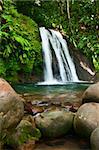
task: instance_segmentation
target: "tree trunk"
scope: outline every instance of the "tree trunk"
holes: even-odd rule
[[[1,0],[0,0],[0,14],[2,12],[3,8],[2,9],[3,5],[3,1]]]
[[[67,13],[69,22],[69,26],[71,34],[72,36],[74,33],[74,32],[72,28],[72,26],[70,14],[70,5],[69,4],[70,0],[67,0]],[[77,46],[74,39],[72,39],[73,41],[74,46],[77,47]]]

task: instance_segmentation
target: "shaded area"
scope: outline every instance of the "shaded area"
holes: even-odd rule
[[[41,141],[36,147],[35,150],[45,150],[43,149],[50,150],[90,150],[88,141],[86,141],[83,139],[81,139],[77,137],[74,135],[68,135],[65,137],[60,139],[48,140]]]

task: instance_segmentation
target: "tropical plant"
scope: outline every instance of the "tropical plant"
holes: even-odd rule
[[[17,80],[18,75],[20,72],[24,74],[24,76],[28,75],[29,76],[33,70],[36,70],[35,65],[36,67],[35,63],[39,64],[42,60],[41,53],[41,46],[39,38],[38,26],[37,25],[33,20],[28,17],[18,13],[13,2],[10,0],[4,0],[3,9],[4,9],[2,14],[1,17],[2,17],[1,24],[0,37],[1,35],[1,41],[0,60],[1,58],[0,65],[0,75],[3,76],[9,80],[16,79]],[[39,59],[37,57],[38,55]]]

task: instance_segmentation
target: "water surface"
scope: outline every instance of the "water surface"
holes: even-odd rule
[[[45,85],[29,84],[16,84],[12,85],[15,90],[19,93],[22,94],[24,93],[37,94],[45,95],[51,93],[58,93],[60,94],[66,92],[82,91],[83,91],[91,84],[89,83],[68,83],[70,84],[60,85]]]

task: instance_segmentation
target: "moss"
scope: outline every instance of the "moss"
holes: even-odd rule
[[[1,141],[6,145],[15,146],[13,147],[21,145],[25,143],[30,140],[35,140],[35,141],[39,140],[40,136],[41,138],[41,134],[39,130],[40,129],[34,128],[32,127],[31,124],[32,123],[23,125],[17,129],[14,129],[10,131],[4,131],[2,134],[0,141]]]
[[[39,130],[40,129],[29,127],[31,126],[26,126],[22,128],[20,132],[20,134],[18,138],[18,143],[19,145],[24,143],[25,142],[29,140],[39,140],[40,136],[41,138],[41,134]]]

